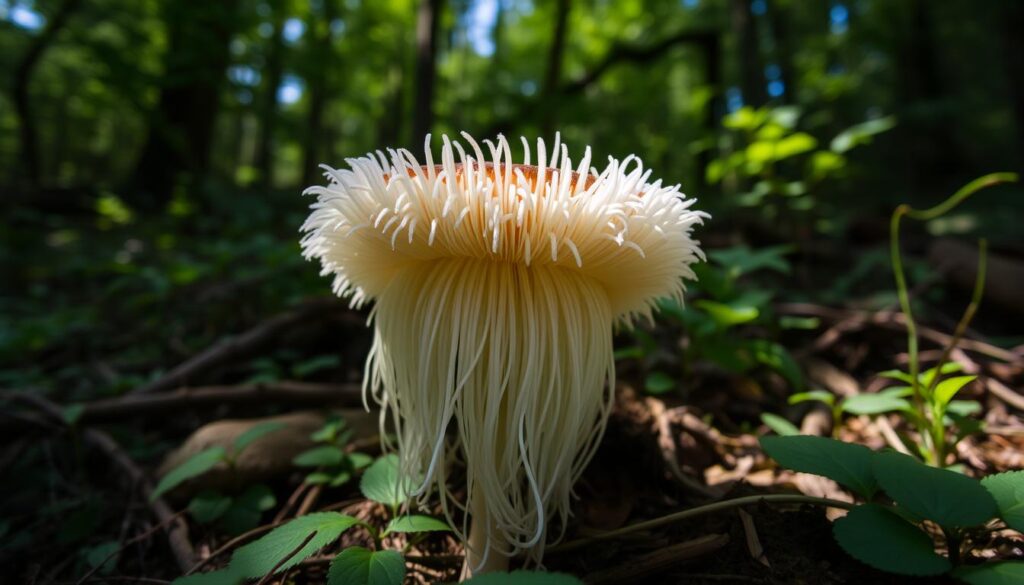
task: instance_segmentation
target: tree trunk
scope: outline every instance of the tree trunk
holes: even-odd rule
[[[571,0],[558,0],[555,18],[544,81],[543,90],[542,136],[546,138],[553,136],[553,131],[558,119],[558,111],[560,104],[560,98],[559,86],[562,75],[567,34],[568,19],[571,8]]]
[[[766,101],[766,90],[762,59],[760,57],[759,35],[752,11],[750,0],[732,0],[730,11],[732,27],[739,57],[740,79],[740,87],[745,104],[757,107],[764,105]]]
[[[164,4],[164,17],[167,24],[169,43],[165,58],[165,80],[150,120],[149,134],[134,172],[132,202],[139,207],[153,209],[166,203],[180,180],[187,179],[194,185],[203,180],[208,169],[215,120],[220,108],[220,94],[230,55],[229,50],[230,42],[238,22],[237,14],[238,0],[222,0],[214,3],[203,0],[178,0]]]
[[[283,77],[283,67],[285,47],[283,30],[285,22],[284,2],[280,0],[270,2],[273,31],[267,49],[261,98],[259,104],[259,120],[260,132],[257,146],[255,164],[259,179],[258,184],[264,188],[273,186],[273,176],[274,158],[273,154],[275,123],[278,111],[278,93]]]
[[[320,146],[328,132],[323,126],[324,110],[326,105],[328,85],[327,81],[331,71],[337,67],[332,45],[331,25],[337,16],[333,0],[323,0],[322,22],[318,24],[319,18],[311,12],[311,18],[308,27],[309,33],[317,35],[312,41],[312,55],[319,71],[309,76],[307,82],[309,89],[309,109],[307,113],[307,126],[305,138],[302,178],[302,186],[312,185],[318,173],[318,165],[324,161]]]
[[[19,130],[19,147],[21,164],[30,187],[35,188],[40,184],[42,171],[39,159],[37,130],[32,115],[29,88],[32,76],[45,51],[50,47],[66,24],[69,18],[80,6],[82,0],[64,0],[50,19],[42,32],[31,41],[25,53],[15,67],[12,94]]]
[[[444,0],[420,0],[417,16],[416,40],[415,84],[412,144],[421,144],[424,136],[431,131],[433,124],[433,98],[436,74],[437,34],[440,14],[444,7]]]
[[[793,63],[793,50],[788,28],[790,20],[790,15],[787,11],[785,6],[777,2],[773,2],[769,4],[768,15],[768,20],[775,47],[775,59],[779,68],[781,81],[784,87],[784,92],[780,98],[783,103],[791,104],[796,102],[796,92],[797,88],[796,79]]]

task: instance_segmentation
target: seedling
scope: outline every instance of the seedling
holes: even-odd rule
[[[349,452],[346,447],[353,435],[353,430],[346,428],[345,420],[338,418],[327,422],[324,427],[312,434],[311,438],[320,445],[298,455],[292,460],[296,466],[316,469],[306,476],[305,483],[313,485],[327,485],[331,487],[337,487],[348,483],[358,471],[371,464],[374,460],[371,456],[357,452]]]

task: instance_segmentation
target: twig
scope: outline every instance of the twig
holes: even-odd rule
[[[265,585],[284,564],[293,557],[301,550],[319,533],[315,531],[308,535],[299,545],[288,554],[277,562],[257,583],[257,585]]]
[[[647,577],[664,571],[669,568],[678,564],[713,552],[725,546],[731,540],[727,534],[712,534],[663,548],[617,566],[610,570],[588,574],[583,581],[589,585],[600,585],[616,583],[645,582]]]
[[[112,552],[100,562],[95,564],[84,576],[79,579],[76,585],[82,585],[91,579],[108,561],[124,552],[128,548],[136,543],[146,539],[159,530],[165,528],[167,524],[178,519],[184,512],[177,512],[172,517],[167,520],[154,525],[142,533],[126,541],[116,550]]]
[[[625,526],[621,528],[568,542],[551,548],[548,552],[555,553],[563,553],[583,547],[593,543],[659,527],[683,520],[738,507],[765,502],[785,504],[806,504],[847,509],[854,507],[853,503],[826,498],[822,498],[797,494],[769,494],[743,497],[718,502],[685,510],[653,519]]]
[[[1016,392],[998,380],[992,377],[986,377],[985,384],[990,393],[1010,405],[1019,410],[1024,411],[1024,396]]]
[[[169,525],[167,532],[168,542],[178,564],[182,571],[188,570],[195,562],[196,555],[188,536],[187,526],[180,518],[176,518],[175,514],[161,497],[149,501],[149,506],[161,525]],[[82,432],[83,439],[100,450],[119,467],[140,490],[148,501],[153,490],[153,485],[143,471],[120,446],[117,442],[106,433],[95,429],[87,429]],[[47,399],[37,394],[22,393],[16,396],[23,402],[31,404],[57,421],[63,421],[61,408]]]
[[[239,335],[222,340],[206,350],[182,363],[160,378],[131,390],[128,395],[151,394],[187,384],[197,376],[227,362],[237,358],[280,336],[281,333],[301,322],[316,316],[328,310],[336,310],[344,307],[335,298],[310,300],[297,308],[275,316]]]

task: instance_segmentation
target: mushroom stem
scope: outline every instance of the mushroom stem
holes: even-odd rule
[[[465,559],[459,581],[464,581],[476,575],[491,572],[508,572],[509,558],[496,550],[495,543],[502,542],[496,534],[491,534],[489,524],[486,520],[486,506],[482,490],[475,487],[471,513],[471,523],[468,540],[465,552]],[[488,540],[492,541],[489,547]]]

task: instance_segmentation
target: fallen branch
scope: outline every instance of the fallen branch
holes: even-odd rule
[[[189,388],[182,388],[172,393],[146,396],[131,396],[85,403],[84,409],[76,422],[80,424],[92,424],[153,415],[163,415],[168,413],[219,405],[282,403],[290,405],[319,406],[330,404],[353,407],[362,405],[362,392],[360,386],[353,384],[328,384],[282,381],[276,383],[229,386],[213,386]]]
[[[155,393],[188,384],[201,374],[244,355],[277,338],[285,331],[304,321],[322,315],[323,311],[337,310],[344,307],[334,297],[327,299],[317,299],[308,301],[297,308],[278,315],[241,334],[223,340],[197,355],[190,358],[159,378],[130,391],[128,395],[139,395]]]

